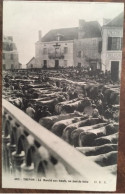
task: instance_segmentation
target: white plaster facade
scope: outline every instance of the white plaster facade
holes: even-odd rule
[[[58,61],[58,65],[61,67],[65,67],[74,66],[73,53],[73,49],[74,41],[58,41],[44,42],[40,42],[38,41],[35,46],[36,46],[36,50],[35,48],[36,54],[35,52],[37,66],[40,68],[44,66],[45,62],[48,68],[49,67],[55,67],[56,62]],[[56,49],[54,45],[55,45],[58,44],[57,49]]]
[[[111,74],[112,74],[114,70],[114,75],[115,76],[117,76],[118,73],[118,79],[119,79],[121,75],[122,57],[122,52],[123,28],[122,22],[123,18],[123,17],[122,13],[119,17],[118,15],[118,20],[117,17],[111,21],[107,24],[102,27],[102,50],[101,57],[102,65],[102,69],[105,73],[106,70],[111,72]],[[116,69],[117,70],[115,70],[115,66],[117,66]],[[109,39],[111,40],[109,44]],[[119,71],[117,72],[115,72],[115,71]]]

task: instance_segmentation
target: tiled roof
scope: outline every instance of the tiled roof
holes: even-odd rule
[[[60,34],[61,38],[60,39],[61,41],[70,40],[78,39],[79,28],[78,27],[75,27],[71,28],[66,28],[58,29],[50,30],[42,39],[43,43],[44,42],[56,41],[57,39],[57,34]],[[84,37],[82,38],[88,38],[101,37],[101,28],[98,22],[96,21],[92,21],[90,22],[85,22],[83,29],[84,33]]]
[[[66,28],[58,29],[50,30],[42,39],[43,43],[44,42],[56,41],[57,40],[56,36],[57,38],[57,34],[59,34],[63,36],[59,39],[63,41],[64,40],[71,40],[78,39],[78,27],[73,27],[75,28]]]
[[[123,26],[123,22],[124,16],[123,12],[121,13],[116,17],[105,25],[106,26],[118,26],[116,27],[120,26]]]

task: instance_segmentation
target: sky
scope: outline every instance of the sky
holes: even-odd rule
[[[115,17],[124,10],[124,3],[103,3],[97,2],[99,3],[85,2],[66,2],[32,1],[9,1],[5,0],[3,3],[3,35],[8,36],[13,36],[13,39],[16,44],[18,50],[19,56],[19,61],[24,67],[35,54],[35,43],[38,39],[38,31],[41,30],[43,37],[49,30],[54,29],[72,27],[78,27],[79,23],[79,19],[83,19],[86,21],[98,21],[101,26],[103,22],[103,18],[113,19]]]

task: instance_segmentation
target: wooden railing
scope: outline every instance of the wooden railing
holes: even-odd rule
[[[85,180],[93,180],[95,176],[97,180],[101,180],[103,176],[109,178],[109,174],[111,180],[114,176],[110,174],[102,168],[83,155],[74,148],[46,129],[40,125],[23,112],[4,99],[2,100],[3,114],[2,128],[3,128],[2,134],[3,144],[2,148],[3,158],[3,172],[8,172],[15,175],[19,174],[27,176],[54,177],[69,177],[69,176],[73,178],[80,177]]]

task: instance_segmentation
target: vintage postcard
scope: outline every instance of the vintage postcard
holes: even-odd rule
[[[38,189],[90,191],[115,191],[117,178],[117,161],[118,147],[120,83],[122,67],[122,49],[123,35],[124,3],[79,2],[29,1],[3,1],[3,36],[2,67],[2,110],[3,108],[2,118],[2,188],[15,188]]]

